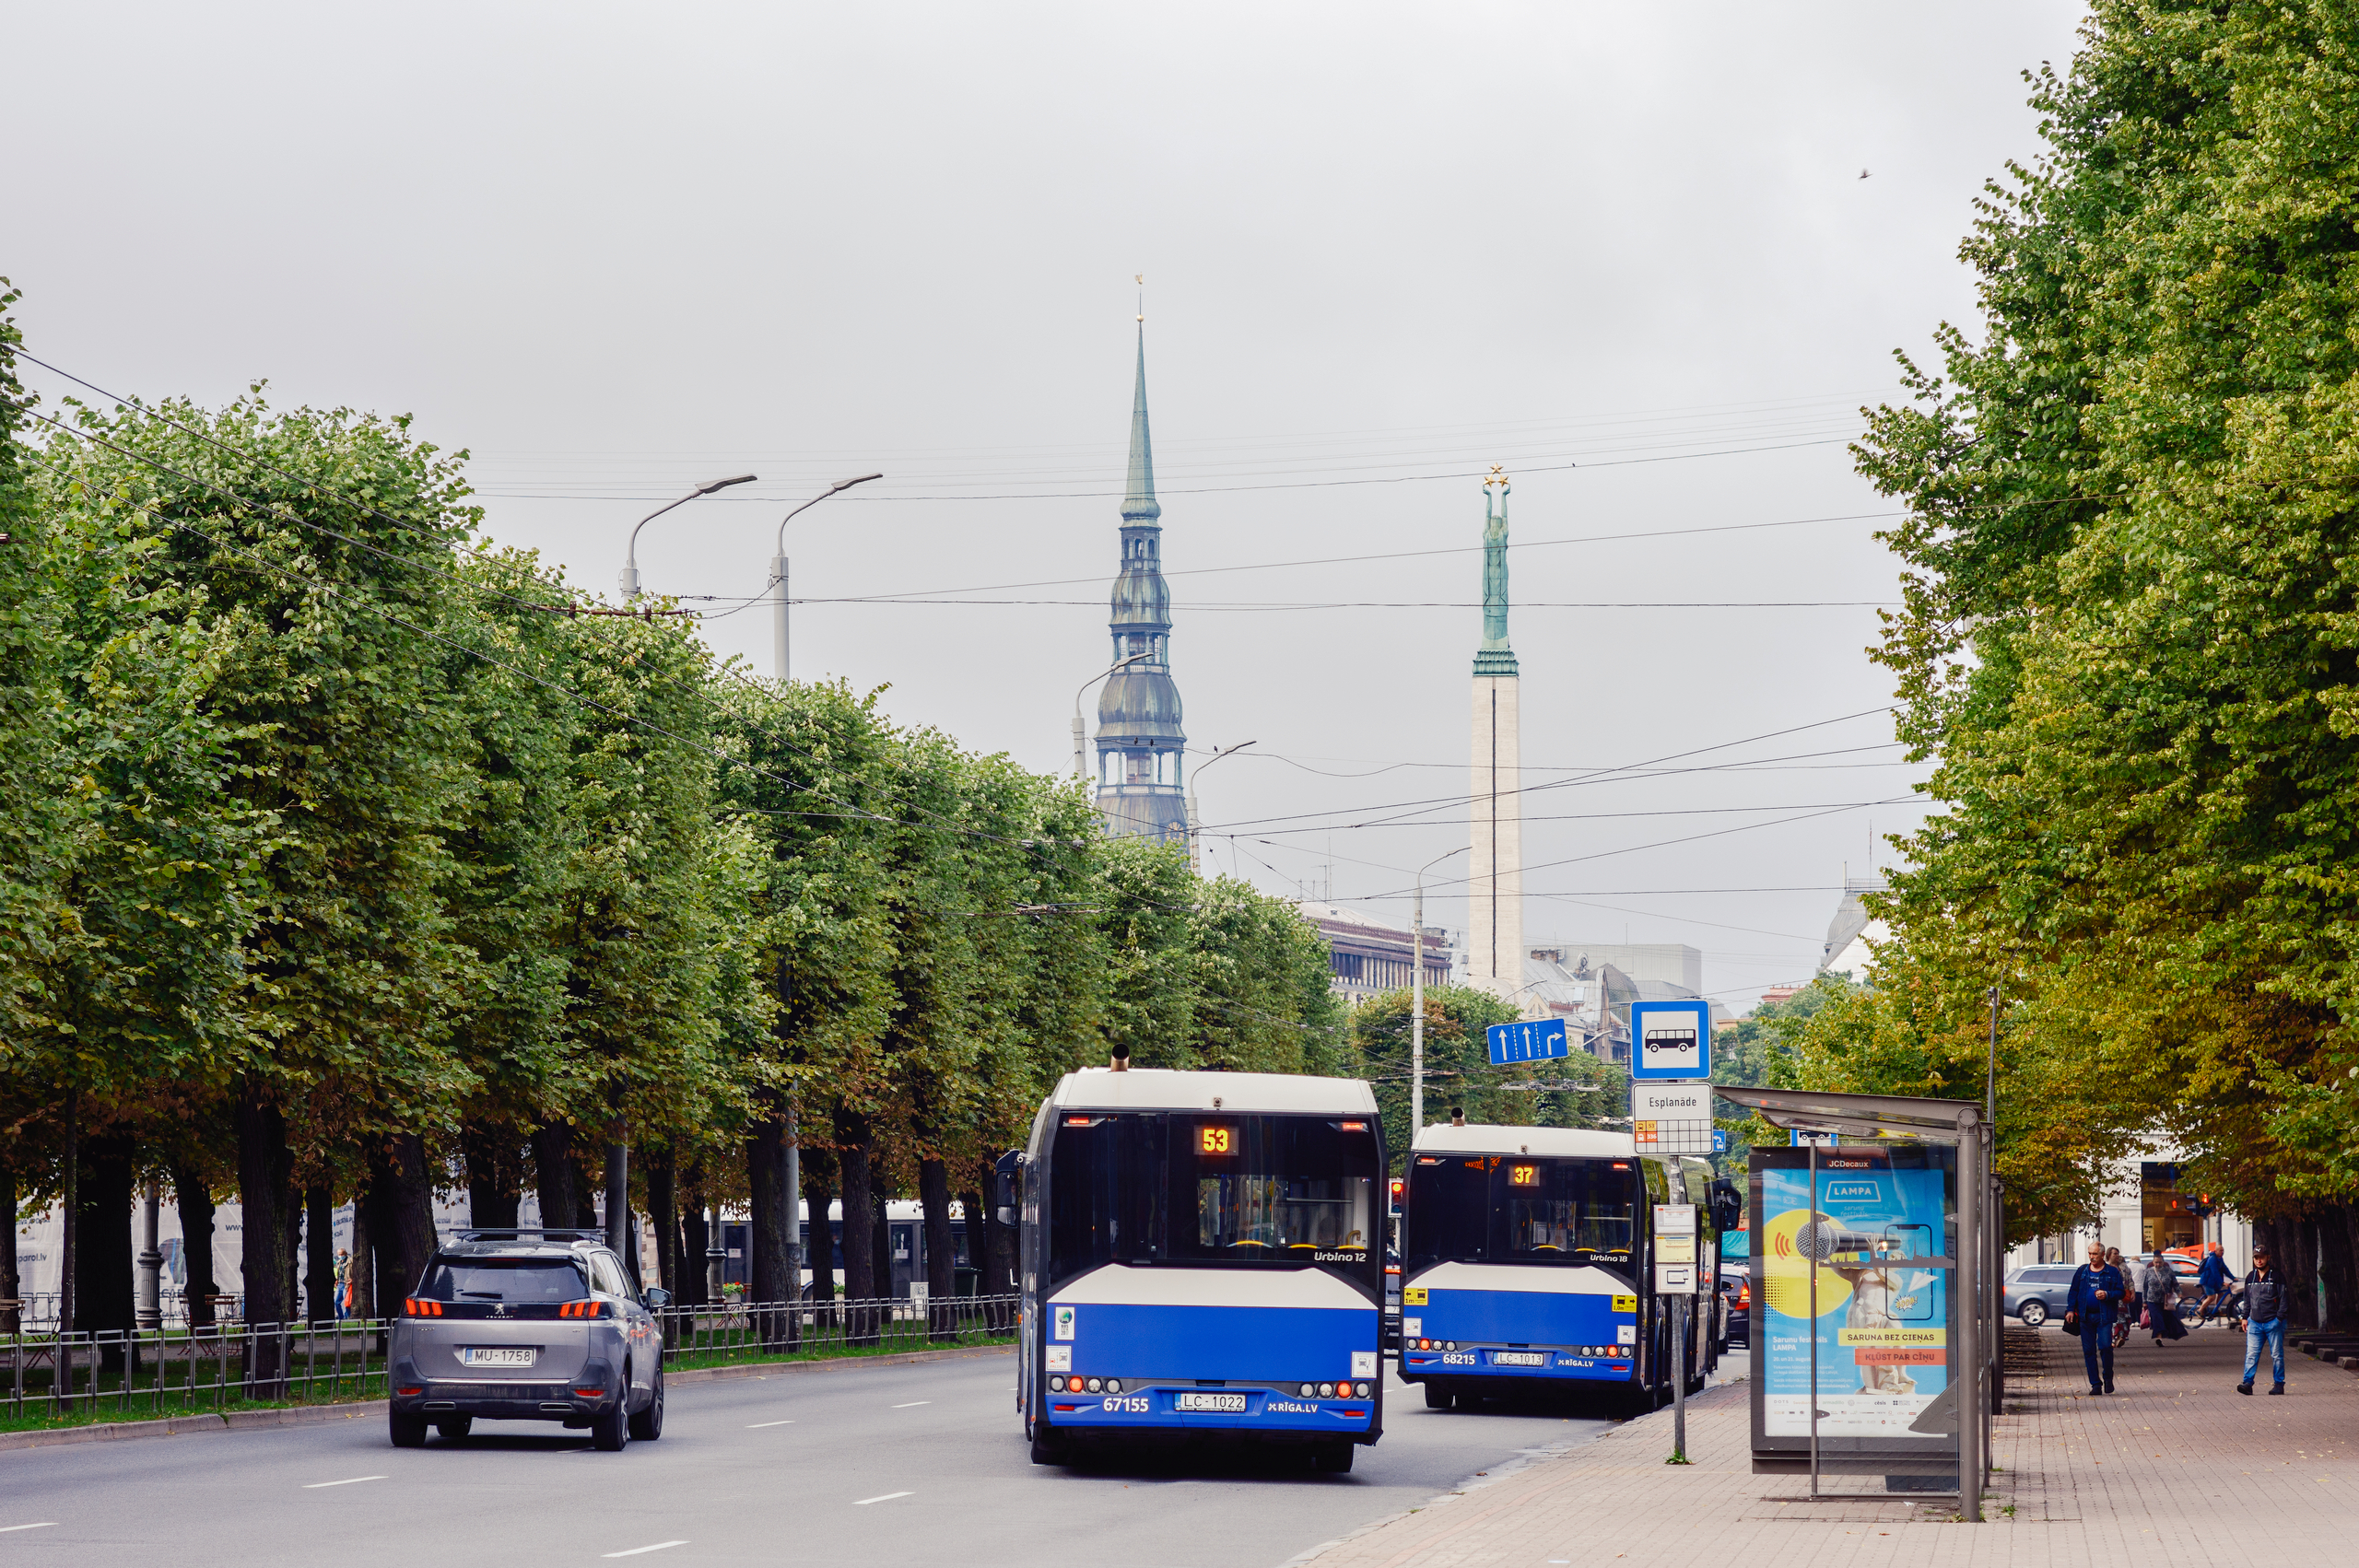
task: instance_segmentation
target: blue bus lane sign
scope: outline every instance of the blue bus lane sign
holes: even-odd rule
[[[1634,1080],[1708,1080],[1711,1075],[1711,1032],[1710,1003],[1698,998],[1664,1001],[1638,1001],[1630,1003],[1631,1075]]]
[[[1520,1062],[1567,1058],[1569,1052],[1566,1024],[1562,1018],[1490,1025],[1486,1033],[1491,1065],[1503,1066]]]

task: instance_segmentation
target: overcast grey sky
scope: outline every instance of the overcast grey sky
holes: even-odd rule
[[[0,250],[32,351],[107,387],[221,402],[264,377],[275,399],[411,412],[432,440],[470,450],[492,532],[611,594],[629,523],[695,479],[754,470],[762,482],[667,515],[639,552],[649,590],[735,600],[758,591],[783,503],[871,467],[890,476],[793,524],[796,672],[889,686],[889,710],[1043,769],[1067,766],[1073,689],[1103,665],[1141,272],[1179,680],[1192,748],[1257,742],[1200,790],[1219,868],[1405,919],[1404,871],[1465,840],[1462,809],[1358,828],[1388,804],[1462,797],[1485,467],[1514,474],[1512,568],[1529,777],[1526,836],[1531,940],[1689,942],[1729,1002],[1812,970],[1842,872],[1919,815],[1884,716],[1890,681],[1863,656],[1895,574],[1872,532],[1889,508],[1852,474],[1843,443],[1940,320],[1973,324],[1970,280],[1954,255],[1983,180],[2037,150],[2022,70],[2071,55],[2079,6],[2057,3],[1224,6],[246,5],[9,7],[6,138],[16,154]],[[1578,774],[1811,726],[1678,764],[1777,763],[1577,783]],[[713,644],[769,671],[766,610],[710,621]],[[1428,920],[1462,923],[1445,864]],[[1589,608],[1672,602],[1832,607]]]

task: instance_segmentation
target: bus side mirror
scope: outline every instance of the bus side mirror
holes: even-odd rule
[[[1743,1198],[1735,1184],[1725,1177],[1711,1182],[1708,1191],[1708,1201],[1715,1230],[1725,1233],[1737,1229],[1743,1218]]]
[[[994,1164],[992,1180],[992,1198],[995,1223],[1004,1226],[1015,1225],[1015,1211],[1017,1200],[1016,1191],[1018,1174],[1023,1159],[1022,1151],[1007,1151]]]

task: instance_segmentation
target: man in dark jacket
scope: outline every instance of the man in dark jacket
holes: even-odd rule
[[[2112,1329],[2125,1298],[2126,1285],[2119,1270],[2106,1262],[2104,1244],[2092,1240],[2087,1248],[2088,1262],[2076,1270],[2068,1293],[2067,1310],[2075,1316],[2073,1326],[2080,1337],[2092,1396],[2111,1393],[2114,1386]]]
[[[2228,1286],[2235,1281],[2235,1277],[2227,1268],[2217,1243],[2211,1243],[2198,1270],[2198,1283],[2201,1303],[2203,1320],[2207,1322],[2224,1302]]]
[[[2253,1266],[2244,1280],[2248,1343],[2239,1394],[2251,1395],[2259,1356],[2265,1344],[2271,1352],[2273,1378],[2271,1395],[2284,1394],[2284,1336],[2291,1302],[2290,1287],[2273,1262],[2267,1244],[2256,1244],[2253,1249]]]

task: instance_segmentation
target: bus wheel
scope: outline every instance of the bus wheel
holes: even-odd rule
[[[1030,1460],[1037,1465],[1062,1465],[1068,1461],[1067,1445],[1062,1435],[1044,1424],[1035,1424],[1030,1442]]]
[[[1319,1444],[1310,1451],[1310,1466],[1313,1470],[1332,1473],[1348,1473],[1353,1468],[1356,1445],[1346,1442]]]
[[[1432,1381],[1426,1381],[1423,1386],[1425,1403],[1428,1410],[1447,1410],[1452,1408],[1454,1397],[1450,1390]]]

